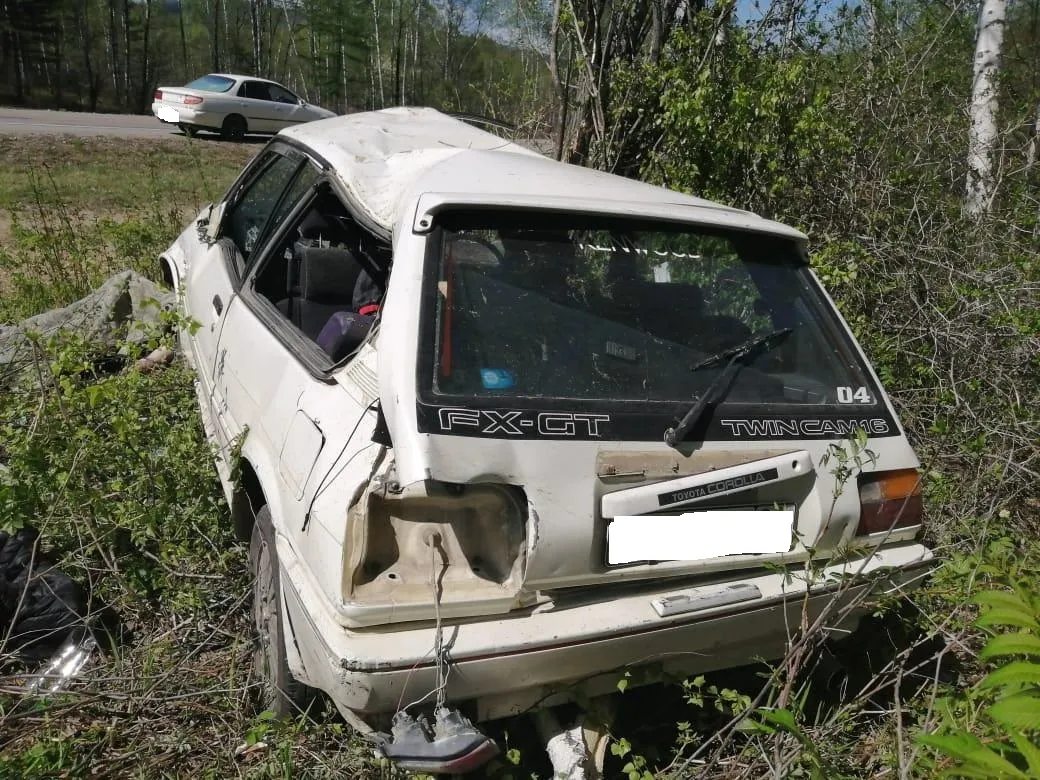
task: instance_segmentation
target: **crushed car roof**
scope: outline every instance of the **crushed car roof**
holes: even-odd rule
[[[425,193],[436,193],[441,201],[469,204],[535,207],[652,216],[773,233],[804,240],[802,232],[751,213],[623,177],[557,161],[430,108],[399,107],[337,117],[293,126],[281,131],[279,135],[302,143],[327,161],[356,204],[378,228],[391,233],[405,204]]]

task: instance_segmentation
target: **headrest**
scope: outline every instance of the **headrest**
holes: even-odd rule
[[[322,238],[329,239],[332,232],[328,221],[316,210],[312,209],[300,224],[299,227],[300,236],[307,239],[318,239]]]
[[[616,304],[624,308],[638,311],[643,318],[666,317],[676,314],[692,316],[702,316],[704,309],[703,295],[698,285],[676,282],[660,283],[629,280],[616,280],[613,285],[611,297]]]
[[[640,284],[642,288],[641,296],[647,305],[665,311],[678,311],[695,316],[700,316],[704,310],[704,301],[701,289],[695,284],[677,282],[657,283],[644,282]]]
[[[322,247],[310,245],[305,242],[296,242],[296,252],[300,262],[299,273],[299,294],[302,299],[317,302],[348,303],[352,300],[355,284],[361,269],[352,252],[342,247]]]
[[[359,311],[366,305],[379,303],[382,298],[382,290],[367,272],[362,270],[358,276],[352,294],[352,302],[353,308]]]

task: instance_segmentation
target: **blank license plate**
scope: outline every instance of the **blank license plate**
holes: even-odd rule
[[[159,119],[166,122],[175,123],[179,122],[179,114],[176,109],[166,106],[160,106],[157,110],[157,115]]]
[[[730,555],[783,553],[791,549],[795,514],[793,509],[774,510],[706,510],[670,516],[648,515],[615,517],[607,528],[607,557],[609,566],[645,561],[695,561]]]

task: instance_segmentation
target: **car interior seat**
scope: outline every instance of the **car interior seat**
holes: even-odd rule
[[[348,311],[352,308],[355,287],[362,269],[351,250],[337,246],[324,246],[310,239],[300,239],[294,244],[295,279],[289,287],[289,297],[277,303],[278,308],[301,330],[312,340],[316,341],[319,334],[331,316],[337,312]]]
[[[748,326],[735,317],[727,315],[708,315],[703,318],[701,326],[705,335],[705,344],[712,351],[733,347],[750,338],[752,331]]]
[[[636,316],[640,325],[652,334],[660,338],[696,347],[703,333],[704,301],[700,287],[691,283],[638,281],[628,283],[633,285],[633,299],[638,302]]]
[[[503,258],[496,275],[504,281],[547,297],[561,299],[566,297],[569,277],[575,263],[574,247],[568,235],[563,231],[519,230],[502,233]]]

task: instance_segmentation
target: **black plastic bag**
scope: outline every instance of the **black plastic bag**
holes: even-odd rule
[[[82,634],[86,629],[87,596],[80,585],[58,569],[45,556],[39,543],[39,532],[32,528],[23,528],[12,534],[0,530],[0,654],[15,657],[24,662],[33,663],[45,660],[75,634]]]

